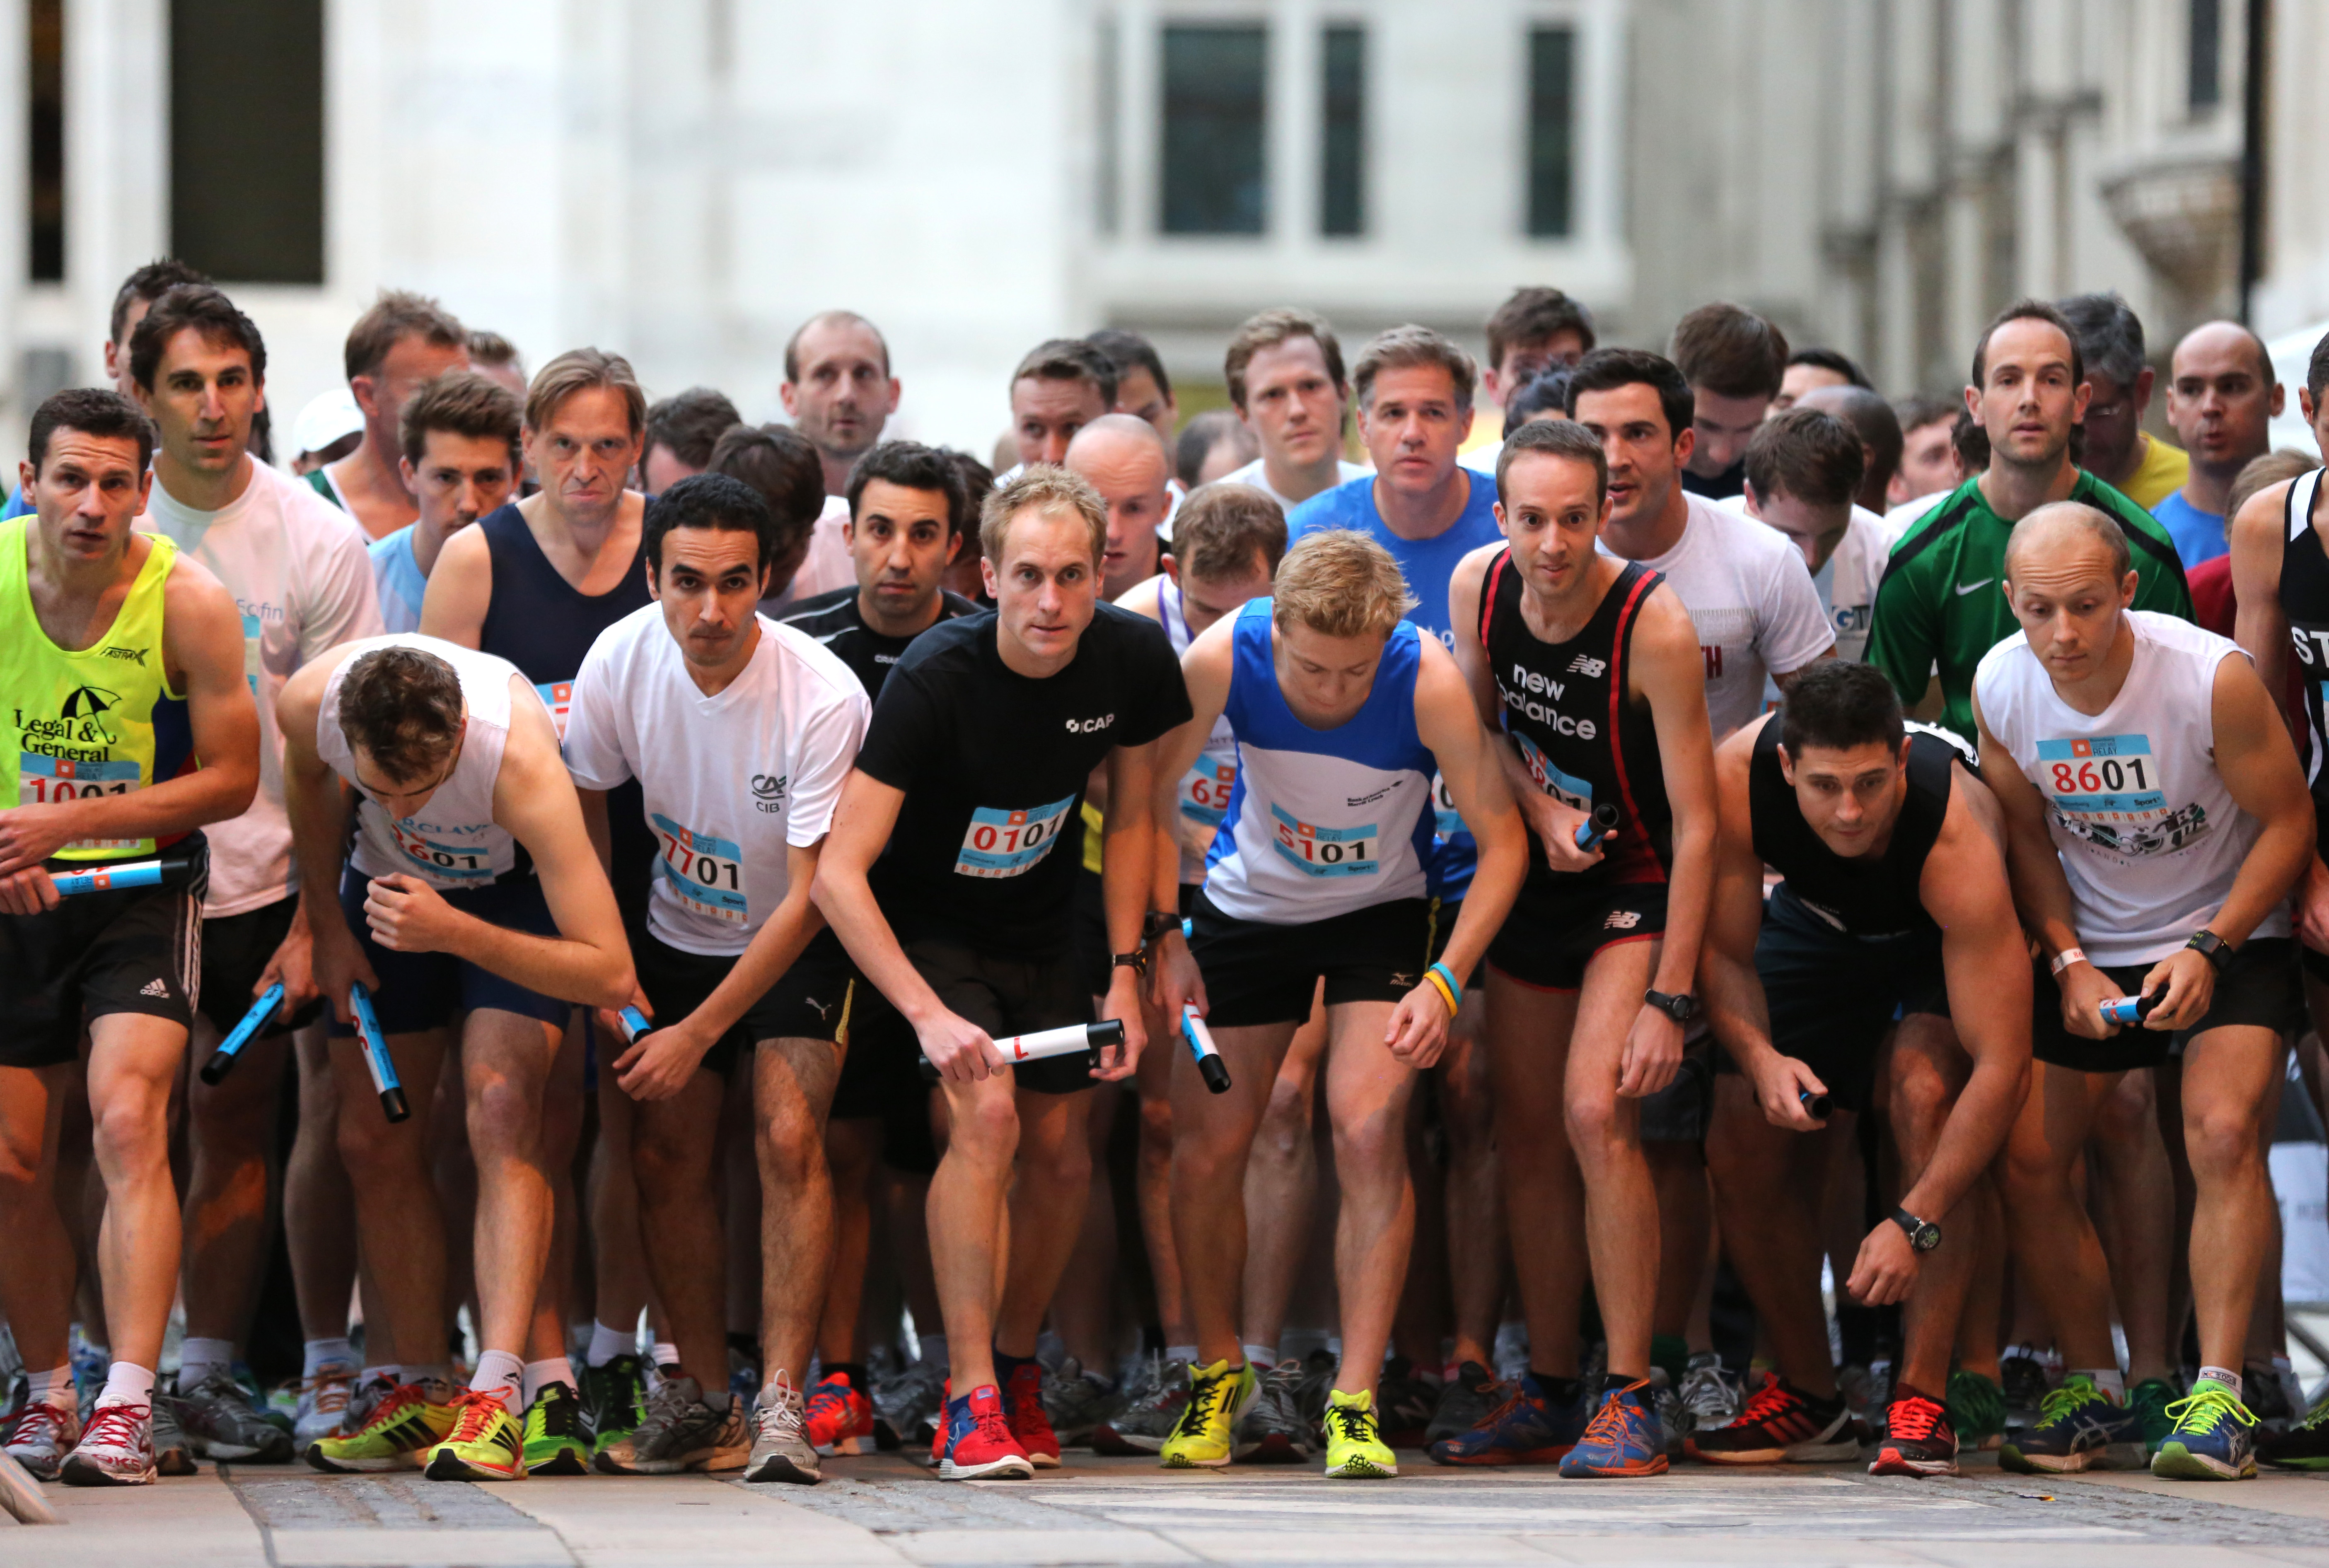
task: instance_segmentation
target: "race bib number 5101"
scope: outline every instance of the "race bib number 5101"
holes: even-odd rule
[[[1051,852],[1075,799],[1071,796],[1058,802],[1022,810],[983,807],[974,809],[954,869],[957,874],[987,879],[1023,876]]]
[[[1275,825],[1273,846],[1280,856],[1308,875],[1318,877],[1340,877],[1379,874],[1380,832],[1378,824],[1346,827],[1323,827],[1301,822],[1273,803],[1271,812]]]

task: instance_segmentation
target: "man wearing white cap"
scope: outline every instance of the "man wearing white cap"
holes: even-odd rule
[[[292,472],[302,476],[351,455],[364,431],[364,417],[352,392],[344,385],[318,394],[303,408],[291,427]]]

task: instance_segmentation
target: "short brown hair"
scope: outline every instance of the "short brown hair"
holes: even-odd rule
[[[1477,371],[1470,356],[1448,339],[1429,328],[1410,324],[1389,329],[1370,341],[1362,351],[1353,370],[1353,383],[1359,406],[1371,407],[1375,380],[1385,370],[1420,367],[1443,368],[1450,376],[1456,404],[1460,409],[1471,408]]]
[[[1097,490],[1086,480],[1064,467],[1044,464],[1027,465],[1014,479],[987,493],[981,508],[978,541],[984,557],[1000,566],[1009,522],[1022,512],[1032,510],[1055,515],[1074,515],[1087,526],[1090,536],[1092,557],[1096,568],[1105,553],[1107,532],[1107,504]]]
[[[1727,398],[1776,397],[1780,392],[1790,350],[1784,333],[1768,319],[1733,305],[1715,302],[1686,314],[1674,329],[1667,353],[1691,385]]]
[[[450,663],[431,653],[408,646],[388,646],[357,655],[342,674],[336,717],[346,737],[396,783],[410,782],[443,765],[463,733],[465,707],[459,678]]]
[[[351,327],[344,346],[344,367],[347,380],[377,372],[391,351],[407,336],[420,336],[429,347],[469,350],[468,334],[459,323],[434,299],[410,291],[384,290]]]
[[[1892,408],[1903,437],[1936,423],[1952,422],[1964,409],[1963,399],[1947,399],[1912,393],[1894,400]]]
[[[522,370],[521,357],[514,344],[504,335],[489,330],[474,329],[467,335],[467,348],[473,365],[513,366]]]
[[[1834,506],[1852,502],[1865,474],[1866,452],[1857,433],[1840,418],[1819,408],[1795,407],[1762,423],[1750,440],[1744,458],[1747,480],[1761,502],[1781,494],[1811,506]]]
[[[1519,427],[1505,439],[1498,455],[1495,476],[1499,502],[1506,501],[1506,475],[1517,456],[1532,454],[1551,455],[1584,464],[1594,472],[1596,507],[1606,500],[1608,474],[1607,455],[1598,438],[1588,427],[1568,418],[1530,420]]]
[[[1417,605],[1394,558],[1369,535],[1353,530],[1330,529],[1306,533],[1280,563],[1273,588],[1273,620],[1280,625],[1300,624],[1324,635],[1348,639],[1370,634],[1387,637],[1409,610]]]
[[[1487,320],[1485,330],[1490,366],[1501,367],[1508,349],[1546,343],[1563,331],[1577,333],[1581,341],[1580,353],[1592,352],[1598,341],[1590,316],[1583,305],[1559,289],[1547,286],[1523,286],[1516,290]]]
[[[759,494],[775,521],[777,530],[770,554],[779,557],[809,533],[822,512],[825,498],[821,459],[806,437],[789,426],[771,425],[758,427],[737,423],[721,434],[712,448],[703,471],[737,479]]]
[[[656,402],[648,408],[645,427],[646,447],[662,446],[683,463],[700,472],[707,467],[711,453],[721,434],[743,421],[735,406],[726,395],[710,387],[695,386]]]
[[[472,438],[498,440],[510,448],[514,465],[520,465],[519,446],[522,414],[515,396],[499,383],[475,371],[450,371],[430,380],[405,404],[401,417],[400,437],[404,457],[417,468],[422,459],[427,431],[439,430]]]
[[[213,285],[184,284],[171,287],[157,297],[130,335],[129,354],[133,383],[150,392],[164,354],[178,332],[194,330],[207,345],[242,349],[249,360],[253,380],[263,384],[267,363],[265,343],[254,322]]]
[[[1280,307],[1261,311],[1240,324],[1231,337],[1225,355],[1224,372],[1229,395],[1234,407],[1244,409],[1247,397],[1246,375],[1252,356],[1262,349],[1275,347],[1295,337],[1308,336],[1317,343],[1327,373],[1339,393],[1347,390],[1346,371],[1338,341],[1328,321],[1317,313],[1295,307]]]
[[[1269,493],[1247,484],[1217,483],[1198,488],[1187,497],[1174,514],[1171,552],[1183,577],[1210,581],[1226,581],[1242,573],[1259,556],[1267,572],[1274,575],[1287,549],[1287,530],[1282,507]]]
[[[584,390],[602,387],[617,391],[625,400],[631,434],[638,437],[644,430],[647,399],[627,358],[589,346],[561,353],[544,365],[530,384],[524,406],[524,424],[529,430],[540,431],[570,398]]]
[[[2025,297],[2004,308],[1987,323],[1978,339],[1972,363],[1972,386],[1981,389],[1985,383],[1986,352],[1994,331],[2016,320],[2039,320],[2053,326],[2062,333],[2069,345],[2069,361],[2074,386],[2086,380],[2084,359],[2079,337],[2066,315],[2051,303],[2033,297]]]
[[[1114,363],[1098,347],[1082,339],[1051,339],[1029,351],[1013,372],[1009,385],[1013,389],[1023,380],[1070,380],[1088,383],[1099,392],[1104,411],[1114,408],[1118,381]]]

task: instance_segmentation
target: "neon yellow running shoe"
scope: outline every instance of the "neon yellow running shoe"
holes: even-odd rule
[[[303,1455],[313,1467],[327,1472],[376,1472],[420,1467],[424,1452],[445,1439],[455,1426],[454,1392],[448,1385],[432,1380],[391,1386],[377,1377],[358,1397],[377,1399],[357,1430],[347,1435],[318,1439],[308,1445]]]
[[[545,1383],[524,1414],[523,1424],[524,1461],[529,1474],[583,1475],[589,1473],[591,1449],[583,1435],[581,1404],[573,1389],[561,1380]]]
[[[2190,1396],[2167,1406],[2167,1413],[2176,1421],[2175,1429],[2154,1453],[2150,1470],[2156,1477],[2197,1480],[2232,1480],[2257,1478],[2258,1469],[2250,1431],[2258,1419],[2227,1386],[2204,1378],[2194,1385]]]
[[[525,1479],[528,1470],[523,1452],[523,1431],[497,1394],[473,1389],[464,1392],[454,1406],[456,1420],[451,1434],[429,1451],[424,1471],[433,1480],[502,1480]]]
[[[1324,1420],[1327,1436],[1326,1476],[1331,1479],[1389,1479],[1399,1475],[1393,1451],[1382,1439],[1372,1391],[1353,1394],[1333,1389]]]
[[[1161,1446],[1160,1459],[1163,1469],[1221,1468],[1231,1462],[1233,1429],[1259,1392],[1259,1380],[1249,1365],[1231,1370],[1225,1357],[1207,1367],[1189,1367],[1191,1394],[1173,1429]]]

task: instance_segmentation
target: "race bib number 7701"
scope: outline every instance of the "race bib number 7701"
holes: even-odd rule
[[[1056,803],[1019,810],[988,807],[974,808],[954,869],[957,874],[982,878],[1004,878],[1023,875],[1051,852],[1075,800],[1072,795]]]
[[[741,889],[741,850],[737,844],[710,834],[694,831],[658,812],[651,816],[663,849],[658,868],[671,892],[692,911],[737,925],[750,924],[748,901]]]

